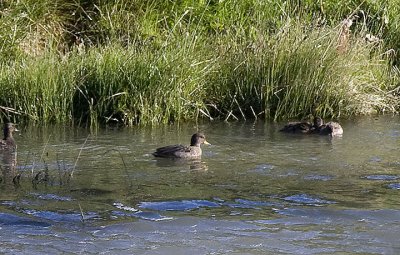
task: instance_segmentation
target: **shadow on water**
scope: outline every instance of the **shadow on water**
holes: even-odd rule
[[[345,132],[342,137],[332,138],[321,136],[288,135],[277,132],[282,123],[219,122],[168,126],[157,129],[104,129],[90,136],[87,131],[55,127],[38,128],[26,127],[31,135],[16,137],[19,146],[17,166],[17,154],[2,154],[0,210],[0,237],[2,241],[1,254],[83,253],[186,254],[191,252],[198,254],[327,254],[335,253],[398,254],[400,250],[396,235],[399,231],[399,168],[400,117],[378,117],[342,121]],[[198,129],[204,132],[212,146],[204,146],[202,160],[183,160],[155,158],[149,154],[161,145],[183,143]]]

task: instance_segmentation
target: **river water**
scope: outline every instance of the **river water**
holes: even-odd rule
[[[91,133],[85,129],[58,126],[40,127],[20,127],[21,131],[16,135],[18,155],[2,155],[0,194],[0,253],[5,254],[352,254],[400,254],[400,116],[380,116],[341,120],[344,131],[343,137],[290,135],[277,132],[284,123],[250,122],[206,122],[148,128],[106,128]],[[203,159],[195,161],[178,161],[154,158],[151,153],[155,148],[170,144],[189,143],[190,136],[198,130],[203,131],[212,145],[203,145]]]

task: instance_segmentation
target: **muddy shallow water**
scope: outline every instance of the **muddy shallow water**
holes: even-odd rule
[[[22,127],[16,138],[18,145],[17,163],[14,169],[9,157],[2,155],[2,174],[0,188],[0,253],[11,254],[191,254],[331,254],[335,253],[400,254],[398,238],[400,231],[400,116],[381,116],[342,120],[345,135],[336,138],[282,134],[277,130],[285,123],[245,122],[226,123],[218,122],[177,125],[148,129],[109,128],[90,133],[84,129],[61,127]],[[191,135],[198,129],[203,130],[212,146],[203,146],[203,156],[201,160],[183,161],[156,159],[150,153],[157,147],[169,144],[188,143]]]

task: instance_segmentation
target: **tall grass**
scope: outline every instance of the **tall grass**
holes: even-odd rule
[[[396,112],[399,106],[398,99],[388,91],[399,85],[388,79],[394,76],[398,79],[398,75],[392,74],[388,64],[390,59],[376,53],[379,45],[367,43],[361,38],[352,38],[349,47],[345,54],[340,54],[337,48],[340,28],[324,29],[312,27],[304,27],[298,24],[288,24],[288,30],[283,30],[267,41],[261,37],[244,47],[240,46],[231,50],[241,54],[226,53],[226,58],[221,61],[221,69],[209,92],[214,94],[213,104],[222,106],[225,111],[241,114],[245,111],[249,116],[254,109],[257,115],[262,114],[266,117],[276,119],[283,118],[302,117],[308,114],[315,114],[323,116],[334,116],[358,114],[365,114],[373,112]]]
[[[311,114],[334,117],[377,112],[399,112],[399,100],[400,74],[396,65],[396,48],[387,48],[396,44],[399,14],[388,10],[384,4],[365,1],[321,1],[274,1],[270,3],[255,0],[241,1],[126,1],[122,0],[79,3],[75,1],[26,1],[2,2],[0,36],[4,39],[0,49],[0,113],[13,121],[55,122],[60,123],[74,122],[95,126],[99,123],[118,122],[128,125],[144,125],[215,117],[241,119],[260,117],[271,119],[302,117]],[[353,24],[343,37],[342,20],[352,14]],[[369,33],[379,38],[371,43],[363,39]],[[330,4],[341,3],[337,12]],[[394,19],[393,23],[384,21],[386,16]],[[342,42],[346,43],[344,50],[338,50]]]

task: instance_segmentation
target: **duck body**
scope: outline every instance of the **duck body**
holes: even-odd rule
[[[312,124],[309,122],[290,122],[287,124],[281,129],[280,130],[281,132],[292,133],[311,134],[320,132],[319,131],[319,126],[320,128],[323,124],[323,120],[319,117],[315,117]]]
[[[322,135],[339,136],[343,134],[343,129],[339,123],[331,121],[323,125],[319,128],[319,134]]]
[[[4,132],[4,137],[1,141],[0,139],[0,150],[16,150],[17,146],[15,141],[13,137],[13,133],[14,131],[18,131],[13,123],[6,123],[3,130]]]
[[[308,122],[289,122],[289,123],[285,125],[282,129],[280,129],[281,132],[290,133],[296,133],[305,134],[310,133],[313,128],[313,125]]]
[[[342,135],[343,133],[343,129],[339,123],[331,121],[327,123],[324,124],[324,123],[323,119],[319,117],[315,117],[312,124],[308,122],[291,122],[286,125],[280,130],[281,132],[292,133],[311,134],[315,134],[335,136]]]
[[[201,157],[202,153],[202,151],[200,147],[194,146],[187,146],[179,144],[175,145],[171,145],[158,148],[156,150],[153,154],[155,157],[174,158],[197,158]]]
[[[157,148],[155,152],[151,153],[156,157],[168,158],[172,158],[191,159],[200,158],[202,154],[202,151],[200,145],[203,144],[209,144],[206,140],[204,134],[200,133],[197,133],[192,135],[190,146],[182,145],[181,144],[164,146],[164,147]]]

